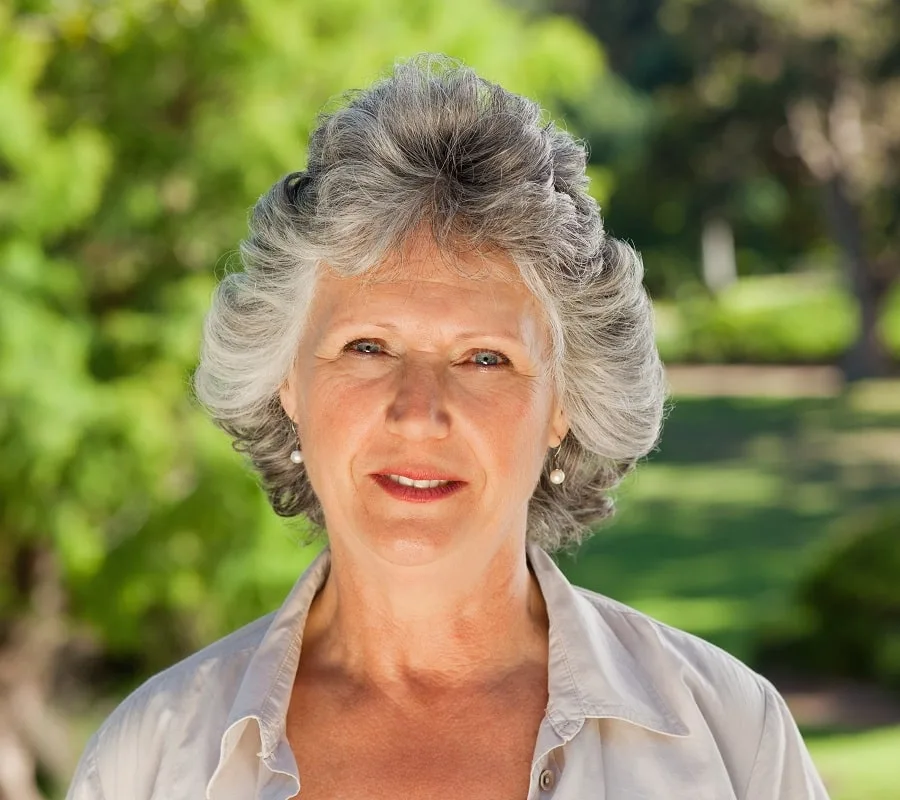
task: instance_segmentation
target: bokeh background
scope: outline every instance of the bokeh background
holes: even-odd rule
[[[147,676],[277,605],[314,553],[298,544],[303,528],[275,519],[244,463],[192,403],[189,390],[203,316],[217,275],[232,267],[251,203],[281,174],[304,167],[306,142],[318,110],[345,89],[367,85],[400,57],[438,50],[460,58],[509,88],[536,98],[590,146],[592,186],[611,232],[642,249],[674,399],[661,446],[620,490],[618,517],[562,564],[572,579],[724,646],[773,679],[788,698],[835,800],[896,799],[900,778],[900,467],[900,3],[891,0],[261,0],[10,0],[0,5],[0,799],[61,798],[84,740],[119,699]]]

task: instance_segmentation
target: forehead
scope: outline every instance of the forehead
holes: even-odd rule
[[[486,330],[505,326],[521,333],[522,324],[543,326],[543,310],[524,282],[517,266],[505,254],[487,251],[452,253],[439,249],[433,240],[424,237],[411,240],[401,249],[392,253],[377,266],[360,276],[342,277],[325,265],[320,268],[311,316],[321,325],[334,324],[375,313],[400,318],[406,314],[422,316],[437,326],[458,319],[469,327],[476,323]]]

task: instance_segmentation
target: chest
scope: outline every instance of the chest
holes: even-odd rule
[[[446,800],[526,800],[536,739],[545,708],[546,697],[540,689],[534,692],[507,696],[458,696],[413,709],[396,707],[389,703],[349,702],[340,704],[320,692],[295,692],[287,722],[288,739],[298,766],[301,785],[300,800],[387,800],[433,800],[436,796]]]

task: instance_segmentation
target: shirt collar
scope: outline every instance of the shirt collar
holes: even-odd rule
[[[686,736],[690,731],[659,694],[637,659],[600,609],[571,584],[544,549],[532,544],[527,549],[528,560],[541,588],[549,617],[548,719],[556,732],[565,742],[577,733],[588,718],[614,718],[671,736]],[[208,784],[207,799],[214,800],[232,754],[244,735],[254,735],[262,747],[257,754],[270,770],[270,778],[294,791],[283,796],[293,796],[299,789],[294,760],[284,736],[285,720],[299,658],[303,629],[313,599],[326,580],[330,567],[330,550],[326,547],[303,573],[272,620],[248,664],[227,721],[221,741],[219,762]]]
[[[313,561],[297,581],[279,610],[273,615],[272,620],[248,664],[228,716],[220,747],[220,759],[206,788],[206,797],[210,800],[220,797],[218,786],[225,784],[230,759],[244,736],[253,736],[260,746],[257,755],[269,769],[268,792],[264,786],[259,796],[294,796],[299,790],[295,761],[284,735],[286,716],[299,659],[304,625],[314,597],[324,583],[330,568],[330,550],[326,547]],[[284,795],[280,783],[294,790]]]
[[[622,626],[613,624],[612,614],[621,621],[623,617],[618,605],[602,597],[599,603],[590,602],[584,591],[574,588],[547,553],[537,545],[528,545],[528,558],[542,591],[549,619],[549,702],[547,716],[558,735],[567,740],[578,732],[587,718],[614,718],[667,735],[686,736],[690,731],[663,697],[622,635]]]

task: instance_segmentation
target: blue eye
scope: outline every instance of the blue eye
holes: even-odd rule
[[[494,367],[503,366],[509,363],[509,360],[502,354],[498,352],[489,350],[477,351],[473,356],[475,364],[482,367]]]
[[[351,352],[364,355],[375,355],[383,352],[381,345],[374,341],[361,339],[353,341],[347,344],[344,349]]]

